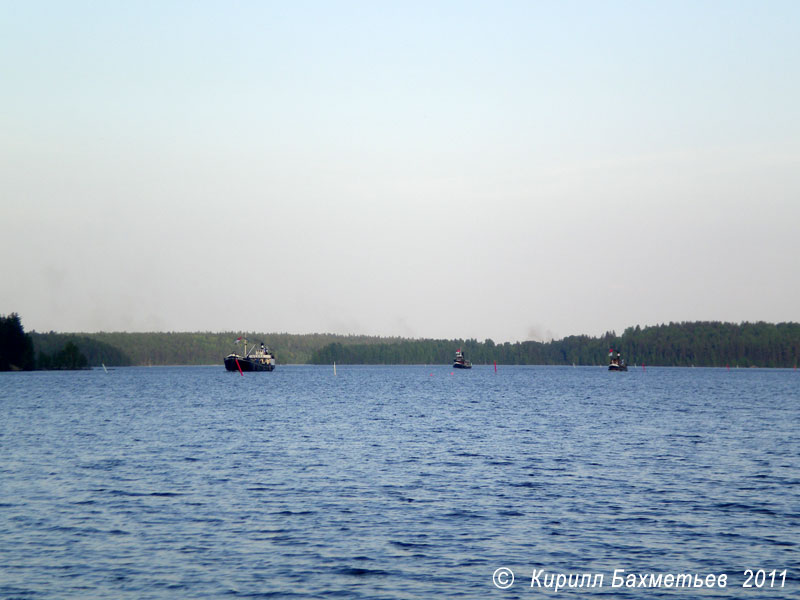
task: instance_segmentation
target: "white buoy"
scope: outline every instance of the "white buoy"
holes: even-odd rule
[[[333,366],[334,376],[336,376],[336,364],[334,360]]]

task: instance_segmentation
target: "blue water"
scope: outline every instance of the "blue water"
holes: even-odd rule
[[[336,367],[279,366],[273,373],[228,373],[220,366],[0,374],[0,598],[485,598],[530,598],[555,592],[531,587],[532,572],[604,574],[603,586],[563,591],[568,597],[673,598],[800,598],[800,372],[790,370],[658,369],[611,373],[601,368],[483,367],[454,372],[448,367]],[[727,588],[695,590],[611,588],[614,569],[636,574],[728,574]],[[743,588],[745,569],[788,570],[784,587]],[[498,590],[491,577],[500,566],[514,570],[515,584]]]

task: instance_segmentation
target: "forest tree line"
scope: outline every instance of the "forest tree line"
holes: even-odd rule
[[[406,340],[366,345],[334,342],[314,353],[310,362],[320,364],[336,362],[342,364],[446,364],[453,360],[455,350],[460,349],[475,364],[548,365],[607,365],[609,350],[619,352],[629,365],[642,364],[656,366],[686,366],[795,367],[800,357],[800,323],[771,324],[762,322],[737,324],[717,322],[683,322],[647,327],[629,327],[621,336],[611,331],[600,337],[572,336],[548,342],[531,341],[497,344],[491,339],[480,342],[474,339],[457,340]]]
[[[458,348],[475,364],[544,365],[607,365],[609,349],[620,352],[629,365],[740,367],[795,367],[800,359],[800,323],[764,323],[681,322],[644,327],[629,327],[619,336],[613,331],[597,337],[581,335],[545,342],[496,343],[490,339],[415,339],[326,334],[244,333],[250,346],[264,342],[275,352],[279,364],[449,364]],[[0,349],[0,370],[11,364],[16,369],[41,368],[76,368],[84,355],[89,366],[221,365],[224,357],[232,351],[243,352],[243,345],[234,343],[241,333],[179,332],[126,333],[122,332],[81,333],[31,332],[20,337],[19,317],[12,315],[15,321],[7,328],[8,318],[2,321],[3,327],[16,333],[8,338],[21,357],[14,363],[9,361],[6,341]]]
[[[73,341],[87,357],[91,365],[122,366],[207,365],[222,364],[224,357],[231,352],[244,353],[244,342],[236,343],[237,338],[242,337],[247,340],[247,349],[264,342],[275,354],[280,364],[309,364],[314,352],[336,341],[347,344],[369,345],[378,341],[400,341],[400,338],[382,338],[367,336],[346,336],[330,334],[245,333],[235,332],[214,333],[210,332],[154,332],[142,333],[108,332],[71,334],[51,332],[41,333],[33,331],[31,335],[37,350],[50,353],[63,346],[66,341]]]

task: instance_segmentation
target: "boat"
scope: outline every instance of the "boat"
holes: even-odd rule
[[[619,352],[614,353],[613,349],[609,349],[609,364],[608,371],[628,371],[627,366],[624,359],[621,356]]]
[[[237,344],[243,342],[244,346],[243,354],[232,353],[225,357],[224,362],[225,368],[229,371],[246,371],[250,372],[257,371],[273,371],[276,363],[276,358],[274,353],[261,341],[259,346],[253,345],[248,352],[247,339],[239,337],[235,342]]]
[[[472,368],[472,363],[464,357],[462,352],[459,348],[456,352],[453,364],[453,368],[464,369],[468,369]]]

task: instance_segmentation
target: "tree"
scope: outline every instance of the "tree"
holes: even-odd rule
[[[88,367],[88,361],[85,355],[82,354],[74,342],[68,341],[63,350],[55,355],[53,360],[54,364],[54,368],[65,369],[84,369]]]
[[[0,371],[19,370],[32,370],[35,366],[33,342],[30,336],[25,333],[18,313],[12,313],[7,317],[0,315]]]

